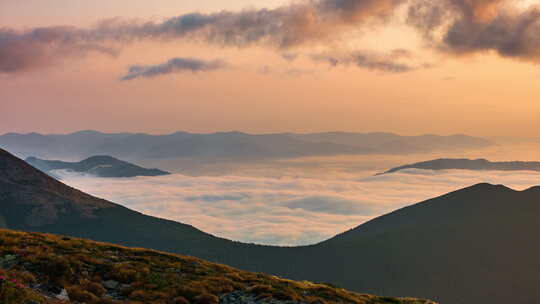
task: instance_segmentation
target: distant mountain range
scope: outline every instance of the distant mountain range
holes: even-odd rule
[[[540,162],[526,162],[522,161],[500,162],[491,162],[485,159],[437,159],[410,164],[393,168],[381,174],[386,174],[408,169],[444,170],[454,169],[473,170],[489,170],[512,171],[540,171]]]
[[[36,133],[23,134],[11,133],[0,136],[0,147],[8,150],[21,157],[35,156],[41,158],[50,158],[71,160],[85,158],[95,155],[110,155],[125,160],[188,158],[219,158],[248,160],[269,158],[271,159],[309,156],[351,154],[398,154],[434,151],[445,151],[457,149],[473,149],[492,145],[491,140],[463,135],[441,136],[433,135],[411,136],[401,136],[389,133],[352,133],[338,132],[303,134],[269,134],[255,135],[237,132],[227,132],[207,134],[196,134],[181,132],[165,135],[151,135],[139,133],[124,133],[110,134],[93,131],[82,131],[64,135],[44,135]]]
[[[45,160],[34,157],[25,158],[27,162],[36,168],[44,172],[54,176],[53,170],[67,170],[79,173],[83,173],[93,175],[99,177],[124,177],[147,176],[156,176],[167,175],[171,173],[156,169],[147,169],[115,158],[110,156],[93,156],[78,162],[67,162],[56,160]]]
[[[230,241],[204,233],[191,226],[144,215],[107,201],[93,197],[63,184],[8,153],[0,150],[0,227],[29,231],[47,232],[87,238],[130,246],[143,247],[195,256],[247,270],[278,275],[294,279],[327,282],[352,290],[388,296],[407,296],[433,299],[441,303],[464,304],[488,303],[495,304],[515,304],[536,303],[540,297],[538,274],[540,270],[540,243],[536,238],[536,231],[540,231],[540,186],[518,192],[500,185],[479,184],[401,209],[373,220],[319,244],[301,247],[283,247],[261,246]]]

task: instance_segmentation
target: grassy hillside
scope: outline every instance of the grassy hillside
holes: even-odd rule
[[[258,273],[245,272],[226,266],[209,262],[192,257],[182,256],[144,249],[135,249],[80,239],[46,234],[18,232],[7,230],[0,230],[0,304],[49,303],[177,303],[181,304],[244,303],[380,303],[425,304],[434,303],[426,300],[387,298],[355,293],[329,285],[306,282],[298,282]]]

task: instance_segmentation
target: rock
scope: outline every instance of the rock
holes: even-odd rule
[[[129,289],[131,286],[130,284],[121,284],[119,288],[121,290]]]
[[[69,301],[69,296],[66,289],[62,288],[62,289],[59,294],[55,295],[55,298],[62,301]]]
[[[103,281],[102,284],[105,288],[110,290],[117,289],[119,286],[119,282],[118,282],[114,280],[106,280],[108,281]]]
[[[15,255],[11,255],[9,254],[0,258],[0,268],[9,268],[13,266],[16,262],[17,257]]]

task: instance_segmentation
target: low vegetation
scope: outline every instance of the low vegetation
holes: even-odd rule
[[[365,303],[373,304],[380,303],[425,304],[434,303],[426,300],[388,298],[354,293],[330,285],[307,282],[297,282],[263,274],[246,272],[195,258],[143,249],[135,249],[80,239],[46,234],[17,232],[8,230],[0,230],[0,304],[37,304],[68,303],[107,304],[124,303],[191,304],[244,303]]]

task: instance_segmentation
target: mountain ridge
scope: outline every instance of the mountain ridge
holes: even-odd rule
[[[14,156],[6,157],[7,152],[0,153],[0,214],[10,229],[52,233],[115,243],[126,246],[150,248],[197,257],[250,271],[262,272],[291,279],[331,283],[352,290],[385,296],[427,298],[443,303],[462,304],[486,303],[499,304],[515,303],[519,304],[534,303],[540,296],[537,286],[537,274],[540,270],[540,246],[531,232],[540,230],[540,224],[536,217],[540,212],[540,186],[518,191],[503,186],[483,183],[462,189],[400,209],[365,223],[323,242],[309,246],[293,247],[262,246],[231,241],[213,236],[188,225],[144,215],[107,201],[106,208],[94,208],[90,217],[80,213],[78,209],[70,208],[70,204],[91,204],[101,200],[87,195],[80,199],[75,195],[71,201],[67,197],[52,193],[46,188],[52,179]],[[54,205],[58,217],[53,222],[29,223],[26,219],[43,205]],[[26,168],[47,182],[40,182],[26,177]],[[5,163],[10,161],[15,172],[7,173]],[[3,176],[18,173],[20,177],[9,179]],[[34,190],[34,196],[17,193]],[[66,188],[59,181],[53,181],[56,186]],[[502,276],[498,273],[512,273],[512,276]]]
[[[171,173],[157,169],[147,169],[125,161],[120,160],[111,156],[105,155],[95,155],[77,162],[68,162],[57,160],[46,160],[33,157],[29,157],[25,159],[26,162],[48,174],[54,176],[53,170],[68,170],[79,173],[85,173],[101,177],[125,177],[148,176],[156,176],[169,175]]]
[[[394,173],[402,170],[409,169],[441,170],[459,169],[466,170],[475,170],[479,171],[484,170],[518,171],[540,171],[540,162],[532,161],[515,161],[493,162],[482,158],[478,159],[456,158],[441,158],[432,160],[414,163],[392,168],[384,172],[376,174],[379,175]]]
[[[109,155],[126,160],[186,158],[219,158],[237,160],[248,160],[290,158],[313,156],[372,154],[398,154],[461,149],[475,149],[494,145],[491,141],[481,138],[462,135],[438,136],[432,135],[410,136],[402,136],[390,133],[358,133],[336,132],[298,134],[286,133],[251,134],[239,132],[197,133],[178,132],[164,135],[153,135],[141,133],[103,133],[95,131],[82,131],[69,134],[8,134],[0,136],[0,146],[22,157],[33,155],[40,158],[60,158],[68,160],[85,158],[94,155]]]

